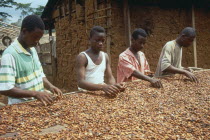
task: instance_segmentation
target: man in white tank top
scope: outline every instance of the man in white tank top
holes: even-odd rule
[[[112,96],[116,96],[117,92],[118,93],[125,88],[120,84],[116,84],[116,82],[112,74],[108,55],[104,52],[102,50],[104,46],[106,34],[104,28],[99,26],[96,26],[91,29],[89,43],[90,41],[90,48],[85,51],[80,53],[77,57],[76,62],[77,77],[78,85],[79,89],[92,90],[90,91],[98,90],[102,90],[107,94]],[[107,83],[104,83],[104,76],[108,77],[107,78]]]

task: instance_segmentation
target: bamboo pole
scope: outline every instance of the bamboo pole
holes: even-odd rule
[[[69,16],[68,14],[69,18],[69,23],[71,21],[72,17],[71,18],[72,7],[71,2],[73,1],[69,0],[68,1],[68,6]]]
[[[102,16],[98,17],[93,18],[95,19],[91,18],[87,19],[87,21],[99,19],[104,18],[111,18],[111,16]]]
[[[194,58],[194,66],[197,67],[197,54],[196,41],[196,37],[193,42]],[[195,16],[194,9],[194,5],[192,5],[192,25],[195,30]]]
[[[111,9],[112,9],[111,6],[110,8],[106,8],[98,10],[88,14],[87,16],[89,16],[99,12],[104,11]]]

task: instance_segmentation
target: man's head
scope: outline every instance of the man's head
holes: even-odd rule
[[[30,16],[25,17],[22,22],[20,37],[21,39],[24,43],[25,46],[26,44],[26,47],[31,47],[36,46],[40,39],[43,35],[45,27],[45,26],[41,18],[35,15],[28,15]]]
[[[184,47],[187,47],[191,45],[194,40],[196,36],[196,33],[194,28],[190,27],[185,27],[187,28],[184,28],[181,32],[179,36],[179,43],[181,44],[178,44]]]
[[[140,29],[135,29],[133,33],[132,34],[132,44],[131,45],[132,49],[136,51],[136,52],[139,51],[144,48],[144,45],[146,42],[147,33],[143,29],[139,28]]]
[[[99,26],[95,26],[91,29],[90,34],[90,42],[91,48],[95,50],[96,51],[101,51],[103,49],[105,41],[106,34],[105,33],[105,29],[103,27]]]

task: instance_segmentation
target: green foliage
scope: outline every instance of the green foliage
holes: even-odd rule
[[[25,3],[27,4],[20,3],[16,3],[16,10],[21,10],[21,16],[22,20],[25,16],[32,14],[30,13],[33,13],[33,8],[31,8],[31,3]]]
[[[42,13],[44,9],[44,6],[39,5],[36,9],[35,7],[33,14],[36,15],[41,16]]]
[[[8,8],[12,8],[13,5],[16,5],[16,1],[15,3],[14,0],[0,0],[0,7]],[[0,12],[0,17],[3,18],[11,17],[12,16],[7,13],[5,12]]]
[[[17,22],[15,22],[12,24],[20,25],[21,22],[23,18],[27,16],[28,15],[34,14],[40,16],[41,16],[42,13],[44,9],[44,6],[39,5],[37,8],[33,8],[31,7],[31,3],[24,3],[26,4],[14,2],[14,0],[0,0],[0,7],[5,7],[9,8],[16,7],[15,10],[19,10],[21,11],[21,15]],[[6,21],[7,17],[12,17],[11,15],[5,12],[0,12],[0,20],[5,21]]]

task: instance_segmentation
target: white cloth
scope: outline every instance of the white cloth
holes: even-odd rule
[[[88,61],[88,63],[86,67],[85,77],[85,81],[95,84],[103,84],[104,82],[104,75],[106,68],[106,59],[105,54],[104,52],[100,52],[102,53],[102,62],[98,65],[96,65],[88,55],[87,53],[83,52],[82,52],[86,57]]]
[[[80,52],[85,55],[88,61],[88,63],[86,67],[85,76],[85,81],[95,84],[104,84],[104,75],[106,68],[106,60],[105,53],[103,52],[101,52],[102,56],[102,62],[98,65],[96,65],[88,55],[88,54],[84,52]],[[78,87],[79,90],[84,90],[82,89]]]
[[[20,103],[34,99],[35,98],[29,98],[31,99],[27,98],[14,98],[8,97],[8,105]]]

